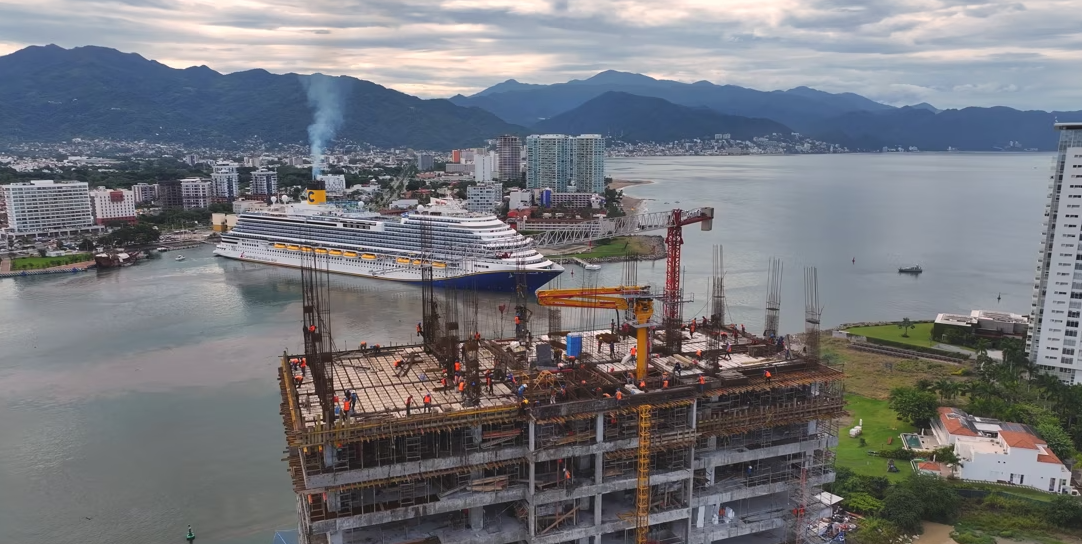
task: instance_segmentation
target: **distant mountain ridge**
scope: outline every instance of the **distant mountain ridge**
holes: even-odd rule
[[[222,145],[255,137],[274,143],[307,143],[307,127],[313,119],[300,76],[293,74],[277,75],[258,69],[224,75],[204,66],[175,69],[136,54],[92,46],[67,49],[53,45],[32,46],[0,58],[0,138],[34,141],[56,141],[80,136]],[[439,149],[476,145],[505,133],[523,134],[525,129],[507,123],[485,111],[457,106],[447,100],[424,100],[356,78],[338,77],[344,92],[343,122],[337,136],[382,147],[409,147]]]
[[[1059,135],[1051,128],[1054,121],[1082,121],[1082,111],[1024,111],[1003,107],[940,110],[925,102],[899,108],[879,103],[855,93],[829,93],[803,86],[783,91],[759,91],[731,85],[717,85],[704,81],[689,83],[655,79],[644,75],[609,70],[586,79],[551,85],[530,85],[517,82],[515,86],[493,87],[469,97],[459,95],[449,99],[456,104],[484,109],[511,123],[538,129],[549,126],[547,120],[556,118],[608,93],[619,93],[658,98],[679,106],[708,109],[721,114],[776,122],[809,136],[856,150],[877,150],[883,147],[914,146],[926,150],[948,150],[988,151],[1005,147],[1011,142],[1020,142],[1023,148],[1055,150]],[[569,124],[570,120],[562,119],[560,124]]]
[[[598,133],[624,142],[667,142],[697,138],[712,138],[719,133],[730,133],[734,139],[747,140],[773,133],[788,134],[792,129],[771,120],[724,115],[709,109],[680,106],[659,98],[639,96],[621,92],[609,91],[569,111],[541,122],[532,127],[536,132],[576,134],[587,133]]]

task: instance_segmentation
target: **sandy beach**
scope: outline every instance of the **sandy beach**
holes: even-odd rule
[[[655,183],[651,180],[634,180],[615,179],[606,186],[615,190],[619,190],[628,187]]]

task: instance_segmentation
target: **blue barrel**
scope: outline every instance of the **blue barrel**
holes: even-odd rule
[[[567,349],[566,354],[570,357],[578,357],[582,350],[582,338],[581,334],[569,334],[567,337]]]

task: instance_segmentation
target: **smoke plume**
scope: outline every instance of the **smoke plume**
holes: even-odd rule
[[[314,74],[306,77],[301,75],[301,81],[306,91],[309,106],[314,110],[313,122],[308,127],[313,179],[318,179],[324,150],[333,139],[337,130],[343,122],[343,85],[339,78],[318,74]]]

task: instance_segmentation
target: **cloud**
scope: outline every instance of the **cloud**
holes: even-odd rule
[[[832,92],[850,91],[893,104],[927,101],[939,107],[1006,105],[1029,109],[1082,109],[1076,90],[1082,85],[1082,16],[1072,0],[999,1],[991,0],[665,0],[519,0],[36,0],[0,0],[0,54],[33,44],[56,43],[63,46],[100,45],[138,53],[177,68],[204,64],[224,73],[262,67],[273,72],[347,74],[426,98],[470,94],[509,78],[532,83],[551,83],[586,78],[606,68],[689,82],[703,80],[769,90],[806,85]]]

